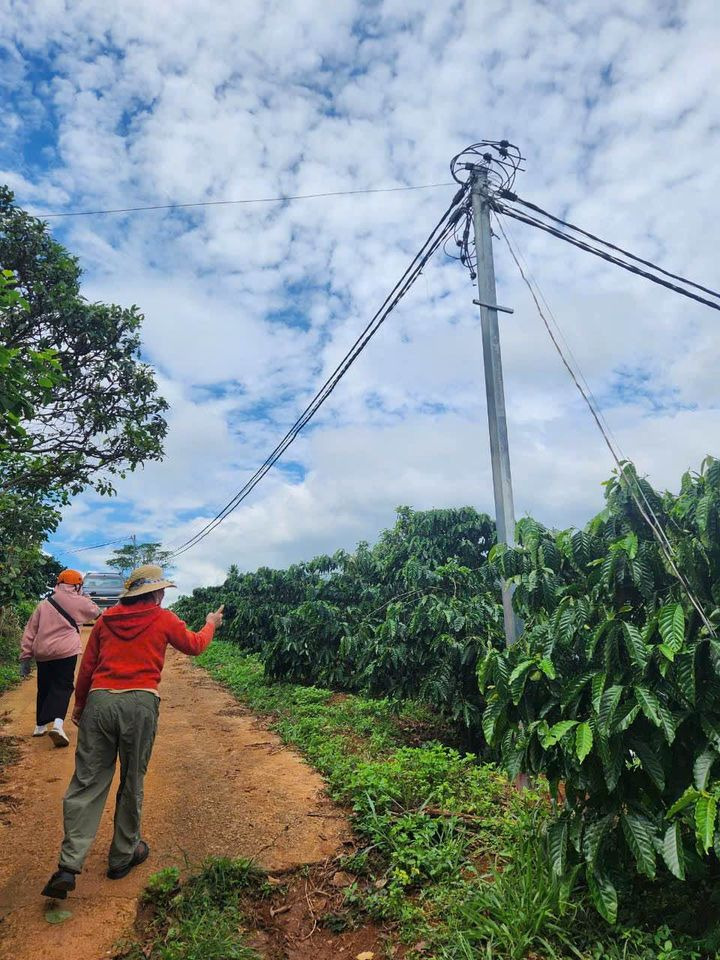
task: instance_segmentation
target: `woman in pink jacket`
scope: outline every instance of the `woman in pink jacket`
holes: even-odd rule
[[[81,592],[84,577],[77,571],[68,569],[61,572],[52,595],[38,604],[25,628],[22,640],[20,663],[22,677],[29,677],[32,658],[37,661],[37,691],[36,724],[33,736],[42,736],[47,732],[57,748],[67,746],[70,740],[62,727],[74,686],[75,667],[81,648],[80,629],[83,624],[98,617],[101,610]]]

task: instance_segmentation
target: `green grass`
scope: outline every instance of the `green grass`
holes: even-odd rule
[[[341,866],[359,878],[347,891],[344,913],[327,919],[338,929],[372,919],[393,925],[399,939],[424,946],[417,956],[435,960],[519,960],[525,956],[559,960],[688,960],[720,956],[688,935],[672,932],[665,924],[692,907],[694,896],[706,900],[714,894],[668,881],[669,900],[662,902],[664,887],[656,885],[627,900],[636,906],[616,928],[607,927],[590,906],[583,891],[564,889],[554,880],[544,851],[543,830],[550,808],[545,791],[515,791],[494,767],[432,739],[409,747],[406,730],[421,728],[431,737],[431,719],[422,707],[357,696],[336,696],[330,690],[266,681],[261,661],[228,642],[214,642],[198,662],[254,712],[264,713],[284,741],[298,748],[325,777],[331,798],[352,808],[357,835],[364,846]]]
[[[138,938],[118,945],[114,957],[126,960],[263,960],[258,953],[246,945],[243,899],[247,895],[258,896],[264,892],[264,876],[250,861],[215,858],[206,863],[200,873],[191,877],[181,884],[178,868],[168,868],[155,874],[150,878],[142,899],[145,909]]]
[[[528,818],[546,802],[533,790],[521,795],[509,789],[506,779],[490,765],[477,765],[475,758],[435,741],[407,747],[405,730],[429,722],[425,711],[413,703],[400,710],[388,701],[351,696],[336,697],[328,690],[266,681],[258,657],[245,655],[232,643],[215,642],[199,659],[200,664],[253,710],[271,715],[271,723],[285,741],[300,749],[327,780],[329,794],[335,801],[352,807],[356,830],[367,847],[361,852],[373,881],[367,888],[358,883],[349,889],[348,910],[397,924],[401,937],[416,941],[421,937],[433,937],[433,909],[428,895],[465,872],[474,872],[474,861],[504,855],[527,829]]]

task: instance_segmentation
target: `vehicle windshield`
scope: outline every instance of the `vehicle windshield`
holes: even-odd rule
[[[111,575],[88,575],[85,579],[83,585],[83,589],[86,593],[91,591],[95,593],[113,595],[120,593],[124,588],[124,580],[122,576],[110,574]]]

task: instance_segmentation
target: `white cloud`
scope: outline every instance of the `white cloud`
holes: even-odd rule
[[[710,283],[715,272],[718,127],[713,103],[720,76],[717,9],[710,0],[634,5],[500,0],[433,5],[407,0],[278,3],[267,0],[99,4],[0,0],[14,95],[2,122],[12,131],[0,160],[21,201],[37,210],[123,207],[146,203],[240,198],[446,180],[449,158],[473,139],[506,135],[520,144],[528,160],[517,192],[641,254]],[[121,482],[115,503],[84,495],[69,512],[58,539],[88,538],[94,522],[100,541],[134,528],[178,543],[193,529],[187,516],[211,517],[265,456],[383,299],[453,194],[447,189],[403,193],[54,221],[62,239],[82,258],[89,297],[139,304],[145,313],[144,344],[173,406],[166,458]],[[401,501],[418,507],[470,502],[491,511],[481,350],[471,282],[461,265],[438,256],[336,392],[311,433],[291,451],[307,472],[301,483],[274,473],[218,532],[180,560],[183,586],[220,577],[228,564],[283,563],[375,535]],[[715,315],[537,232],[510,224],[624,450],[660,485],[673,483],[714,446],[720,352]],[[579,522],[600,504],[600,482],[610,470],[604,447],[558,360],[501,241],[496,246],[500,299],[517,311],[501,321],[517,508],[553,523]],[[33,157],[32,137],[51,126],[56,135]]]

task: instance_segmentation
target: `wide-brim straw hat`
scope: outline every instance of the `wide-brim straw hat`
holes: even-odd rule
[[[136,596],[171,587],[177,587],[174,583],[166,579],[161,567],[154,565],[143,565],[132,571],[125,583],[125,589],[120,597]]]

